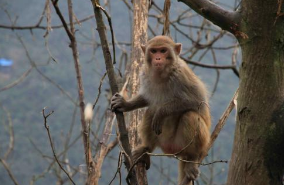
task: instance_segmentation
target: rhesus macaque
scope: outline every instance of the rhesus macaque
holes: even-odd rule
[[[139,134],[143,143],[135,149],[133,153],[133,160],[136,161],[144,152],[152,152],[156,147],[160,147],[165,154],[176,154],[182,159],[189,161],[198,162],[200,157],[205,154],[206,149],[210,140],[210,129],[211,121],[206,88],[202,82],[179,56],[181,49],[181,44],[173,41],[170,37],[164,36],[157,36],[147,42],[146,46],[141,46],[145,56],[145,61],[144,68],[140,77],[141,86],[138,95],[126,101],[119,93],[114,95],[111,101],[111,107],[113,111],[119,111],[124,112],[144,107],[148,107],[145,113],[142,124],[139,127]],[[187,185],[191,180],[195,180],[199,174],[198,164],[179,161],[179,185]],[[139,162],[144,162],[148,170],[150,166],[150,156],[146,154],[141,158]]]

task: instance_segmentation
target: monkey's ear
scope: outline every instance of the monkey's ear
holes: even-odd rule
[[[176,43],[175,47],[175,51],[178,56],[181,52],[182,50],[182,44],[180,43]]]
[[[141,45],[141,48],[144,54],[145,54],[146,50],[146,46],[145,45]]]

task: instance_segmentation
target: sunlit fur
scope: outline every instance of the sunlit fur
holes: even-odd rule
[[[208,104],[207,91],[204,85],[188,66],[179,56],[181,49],[181,44],[177,44],[166,36],[157,36],[149,41],[146,46],[142,46],[145,56],[145,61],[144,68],[140,75],[141,85],[140,90],[137,96],[126,101],[121,97],[112,98],[112,108],[124,111],[128,111],[146,106],[148,106],[141,125],[139,125],[139,135],[142,141],[141,145],[137,147],[133,153],[134,160],[136,159],[146,151],[151,152],[157,147],[161,148],[163,152],[172,154],[177,153],[184,149],[179,155],[182,159],[198,162],[200,156],[204,154],[209,143],[210,137],[210,127],[211,123],[210,112]],[[151,65],[151,58],[149,54],[149,49],[158,47],[166,47],[170,51],[165,61],[166,67],[162,72],[157,72]],[[179,184],[186,185],[192,180],[196,179],[199,173],[198,164],[180,162],[179,169]],[[142,161],[148,163],[146,166],[150,166],[149,156],[142,157]]]

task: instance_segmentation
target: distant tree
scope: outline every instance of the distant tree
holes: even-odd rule
[[[237,113],[234,145],[227,182],[228,185],[277,185],[283,184],[284,160],[283,154],[284,148],[284,61],[284,7],[283,0],[273,0],[269,1],[255,0],[245,0],[241,1],[239,10],[233,11],[228,11],[207,0],[180,0],[209,20],[223,29],[232,33],[239,41],[242,51],[242,63],[240,69],[240,81]]]

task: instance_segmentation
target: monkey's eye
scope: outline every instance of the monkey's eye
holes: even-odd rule
[[[150,52],[152,53],[156,53],[158,51],[155,49],[151,49]]]
[[[166,53],[167,51],[167,49],[163,49],[162,48],[161,53]]]

